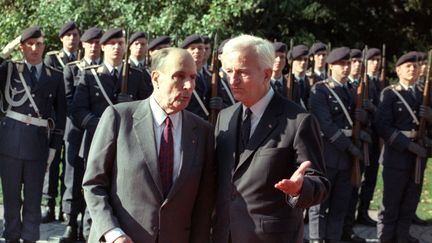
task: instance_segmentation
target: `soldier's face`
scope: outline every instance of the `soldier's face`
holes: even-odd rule
[[[381,60],[381,58],[379,57],[374,57],[370,59],[368,59],[368,67],[367,65],[368,72],[366,73],[371,74],[375,74],[379,71]]]
[[[186,108],[189,103],[193,91],[195,87],[195,81],[197,73],[195,63],[191,56],[187,53],[173,52],[167,56],[163,65],[159,70],[153,71],[151,75],[154,88],[154,95],[156,100],[163,110],[168,114],[174,114]]]
[[[38,64],[42,62],[42,58],[45,46],[44,43],[44,37],[41,37],[37,38],[31,38],[20,44],[20,50],[22,53],[26,61],[31,64],[34,65]]]
[[[321,51],[314,54],[315,69],[317,69],[321,70],[323,67],[324,69],[325,61],[327,54],[325,51]]]
[[[79,32],[76,28],[65,33],[60,39],[63,44],[63,48],[70,52],[73,52],[77,50],[79,44],[80,38]]]
[[[222,66],[227,75],[227,77],[230,87],[235,99],[241,102],[248,107],[252,106],[257,102],[268,92],[270,79],[272,74],[272,68],[262,68],[259,62],[259,58],[252,48],[248,47],[237,51],[229,52],[224,52],[222,58]]]
[[[331,70],[331,76],[338,81],[340,81],[345,82],[345,81],[348,76],[350,72],[350,61],[348,60],[343,60],[339,61],[329,65],[329,67]]]
[[[130,48],[129,46],[130,54],[130,55],[134,57],[138,60],[142,60],[145,56],[147,51],[148,45],[147,39],[145,38],[138,38],[138,39],[131,43]]]
[[[273,70],[274,72],[278,72],[282,71],[286,64],[286,54],[283,52],[276,52],[275,55],[275,61],[273,65]]]
[[[198,67],[202,65],[204,58],[205,48],[203,43],[195,43],[189,45],[186,50],[191,54],[195,62]]]
[[[400,80],[406,84],[410,85],[415,83],[417,79],[418,75],[419,68],[417,62],[407,62],[403,64],[402,64],[397,67],[396,68],[396,72]]]
[[[112,38],[102,45],[102,50],[104,53],[104,60],[108,61],[111,64],[116,66],[120,64],[122,60],[124,52],[125,44],[125,40],[122,36],[121,38]]]
[[[294,60],[293,61],[293,72],[296,74],[304,74],[306,71],[308,63],[308,58],[307,56],[303,56],[298,58]]]
[[[361,70],[361,66],[362,62],[360,58],[352,58],[351,61],[351,68],[350,75],[355,76],[359,74],[360,74]]]
[[[86,54],[84,55],[92,60],[94,60],[100,57],[101,50],[101,46],[99,42],[100,39],[93,39],[86,42],[83,42],[82,45]]]
[[[426,76],[427,68],[427,61],[423,61],[419,62],[419,76]]]

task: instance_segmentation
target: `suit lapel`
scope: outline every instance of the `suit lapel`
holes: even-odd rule
[[[157,149],[156,143],[154,138],[153,119],[152,113],[150,107],[149,100],[147,99],[143,101],[138,110],[133,114],[134,123],[133,127],[134,133],[140,145],[141,145],[144,156],[143,160],[148,168],[151,176],[153,180],[161,198],[163,198],[163,194],[162,185],[160,179],[160,175],[158,167],[158,158],[156,149]],[[149,131],[151,131],[151,136],[149,135]]]
[[[182,114],[182,123],[181,152],[180,150],[181,156],[181,164],[180,171],[178,177],[174,181],[170,191],[167,196],[167,199],[172,198],[182,185],[186,179],[191,169],[191,166],[195,163],[195,159],[196,149],[198,141],[198,135],[196,131],[197,124],[195,122],[188,113],[183,111]]]
[[[277,118],[281,113],[280,109],[278,109],[278,105],[280,97],[275,93],[267,107],[248,143],[244,151],[240,156],[238,165],[235,170],[235,172],[246,162],[251,155],[255,153],[258,148],[262,143],[276,127],[278,123],[278,119]]]

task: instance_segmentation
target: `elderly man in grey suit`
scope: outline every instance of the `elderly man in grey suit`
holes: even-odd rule
[[[168,48],[159,51],[153,58],[151,75],[154,88],[153,94],[147,100],[120,104],[107,108],[101,118],[91,145],[88,162],[83,182],[84,194],[93,222],[88,242],[106,241],[111,242],[174,243],[207,242],[209,238],[210,220],[215,194],[215,175],[213,159],[213,131],[208,123],[185,109],[188,104],[195,86],[196,68],[191,55],[184,50],[175,48]]]
[[[215,217],[214,238],[215,243],[284,243],[303,242],[303,209],[323,201],[328,194],[329,183],[325,176],[325,170],[318,121],[298,105],[276,94],[270,85],[275,52],[271,43],[258,37],[242,35],[227,41],[223,50],[222,65],[227,74],[230,87],[236,100],[241,102],[221,111],[215,127],[216,145],[216,161],[218,169],[218,186]]]

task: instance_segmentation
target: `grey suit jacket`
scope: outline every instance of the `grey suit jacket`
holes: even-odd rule
[[[242,107],[239,103],[220,111],[215,129],[216,143],[216,161],[218,169],[218,187],[214,231],[214,241],[218,243],[227,243],[230,234],[234,243],[285,243],[302,242],[303,236],[303,209],[323,201],[329,192],[329,183],[325,176],[325,169],[322,151],[322,144],[316,119],[305,111],[298,105],[275,94],[269,104],[242,154],[237,154],[237,135],[241,118]],[[309,159],[312,163],[312,168],[307,171],[299,198],[291,198],[273,186],[282,179],[289,179],[300,163]]]
[[[146,243],[150,242],[171,243],[207,242],[209,237],[210,219],[215,193],[215,172],[213,160],[213,136],[211,126],[200,118],[187,111],[183,111],[182,132],[182,158],[180,172],[165,200],[163,196],[158,167],[158,158],[154,136],[153,125],[153,119],[148,98],[147,100],[120,104],[113,107],[108,107],[102,116],[96,131],[91,147],[87,166],[83,182],[84,194],[93,223],[91,229],[89,242],[105,241],[103,235],[112,228],[119,227],[136,242]]]

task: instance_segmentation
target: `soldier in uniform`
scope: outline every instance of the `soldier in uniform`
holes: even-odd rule
[[[301,106],[308,111],[308,102],[310,90],[310,86],[309,81],[306,75],[307,68],[308,64],[308,47],[304,45],[298,45],[293,47],[293,49],[288,53],[288,57],[291,61],[292,65],[293,85],[293,90],[292,101],[293,101]]]
[[[202,38],[204,42],[204,46],[205,52],[203,60],[203,69],[211,75],[211,73],[209,70],[209,64],[208,64],[210,56],[211,56],[212,52],[211,40],[208,36],[204,35],[203,34]]]
[[[348,79],[349,85],[350,83],[352,87],[357,87],[359,83],[361,78],[362,66],[362,52],[358,49],[351,49],[350,54],[350,61],[351,65],[350,72]]]
[[[43,183],[45,172],[54,158],[55,151],[61,149],[66,117],[66,108],[65,93],[62,73],[48,66],[43,63],[44,37],[40,27],[30,27],[22,32],[19,46],[24,58],[24,62],[16,62],[2,61],[0,68],[0,90],[8,106],[6,114],[0,121],[0,170],[3,194],[4,212],[4,229],[3,236],[8,243],[19,243],[22,238],[25,243],[36,242],[40,236],[39,228],[41,221],[41,203]]]
[[[321,81],[327,78],[326,69],[325,67],[327,54],[327,49],[326,45],[321,42],[317,42],[312,45],[312,46],[309,51],[309,53],[313,59],[314,63],[313,71],[312,69],[311,72],[314,72],[315,76],[316,82]]]
[[[171,45],[171,38],[168,36],[162,35],[152,40],[148,45],[148,49],[150,57],[158,50],[172,46]]]
[[[142,70],[131,66],[129,70],[126,94],[121,93],[122,74],[124,64],[122,60],[125,49],[125,40],[122,29],[115,28],[106,31],[100,40],[104,54],[104,61],[102,65],[86,67],[82,73],[79,84],[74,95],[70,111],[71,116],[74,123],[86,131],[86,136],[84,148],[84,159],[88,158],[87,157],[91,141],[99,119],[106,107],[110,106],[116,103],[135,100],[141,100],[147,98],[151,93],[153,88],[144,81],[144,75]]]
[[[416,132],[419,122],[419,117],[416,115],[420,110],[422,99],[422,91],[416,84],[419,69],[417,61],[417,52],[410,52],[401,56],[396,63],[396,70],[399,80],[398,84],[389,86],[382,91],[377,117],[377,126],[379,134],[385,142],[383,158],[383,198],[382,205],[379,211],[377,230],[378,237],[382,243],[399,242],[420,242],[409,234],[410,227],[412,220],[415,215],[415,211],[420,198],[421,188],[421,184],[416,184],[414,180],[414,175],[416,159],[421,157],[421,172],[420,177],[422,182],[425,166],[427,153],[425,148],[415,142]]]
[[[287,92],[286,89],[286,78],[283,74],[283,71],[286,65],[287,61],[287,45],[281,42],[274,42],[273,45],[275,52],[275,61],[273,65],[272,74],[271,80],[270,83],[273,89],[280,95],[284,97],[286,97]]]
[[[332,72],[330,77],[323,81],[316,83],[312,88],[310,95],[310,112],[318,118],[321,128],[324,145],[323,151],[326,164],[327,176],[331,183],[331,190],[330,195],[324,202],[319,205],[313,206],[309,209],[309,226],[310,242],[317,243],[324,242],[339,242],[341,237],[344,218],[348,208],[348,203],[352,190],[351,179],[351,171],[353,156],[362,158],[362,151],[351,141],[352,131],[352,118],[354,114],[354,92],[348,88],[347,83],[348,77],[350,70],[350,49],[346,47],[341,47],[333,50],[328,56],[326,60]],[[367,140],[367,135],[364,135],[364,140]]]
[[[52,51],[47,53],[44,60],[45,64],[61,71],[63,71],[66,64],[76,60],[78,53],[80,34],[77,26],[75,22],[71,21],[64,24],[59,31],[58,35],[63,47],[60,51]],[[42,222],[45,223],[50,222],[55,220],[55,206],[56,202],[55,200],[58,194],[58,184],[60,178],[61,188],[60,192],[62,197],[65,189],[64,182],[64,173],[60,174],[60,162],[65,169],[65,157],[64,150],[58,150],[54,160],[45,177],[43,193],[44,203],[43,201],[44,206],[42,209]],[[62,210],[62,206],[60,205],[59,219],[62,219],[63,215]]]
[[[65,174],[64,181],[66,189],[63,196],[62,204],[64,212],[67,216],[65,219],[67,227],[60,242],[74,242],[83,238],[82,224],[78,235],[78,227],[77,218],[79,214],[84,215],[84,210],[86,206],[82,192],[82,181],[84,173],[84,159],[79,153],[84,132],[79,126],[75,126],[70,118],[70,113],[67,120],[65,139],[65,166]],[[72,104],[74,92],[80,80],[81,72],[87,67],[93,65],[99,65],[101,62],[101,47],[99,41],[103,33],[101,29],[97,27],[92,27],[84,32],[81,38],[82,44],[84,51],[84,58],[78,61],[68,63],[64,69],[64,79],[66,87],[66,98],[69,111]]]
[[[143,32],[134,32],[129,39],[128,43],[130,54],[129,61],[130,59],[130,66],[138,68],[142,70],[145,77],[145,82],[151,85],[151,81],[150,72],[146,66],[145,60],[148,49],[147,33]]]

